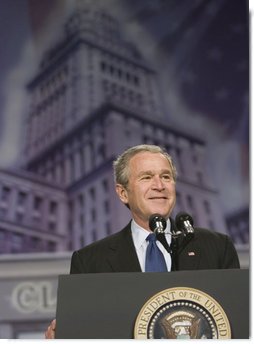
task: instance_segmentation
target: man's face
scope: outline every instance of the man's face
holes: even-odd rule
[[[151,214],[158,213],[166,218],[168,218],[175,204],[175,183],[172,176],[172,172],[168,160],[160,153],[141,152],[132,157],[129,163],[129,182],[126,188],[120,185],[116,185],[116,190],[121,200],[126,204],[128,203],[130,210],[135,221],[144,228],[149,229],[148,222]]]

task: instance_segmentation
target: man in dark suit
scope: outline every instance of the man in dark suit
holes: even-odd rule
[[[176,180],[176,170],[171,158],[167,153],[158,146],[150,145],[139,145],[126,150],[114,163],[114,171],[116,191],[120,199],[130,210],[132,219],[128,225],[119,232],[85,247],[73,253],[71,263],[71,273],[131,272],[146,272],[146,251],[148,246],[147,237],[152,232],[149,226],[149,219],[152,214],[159,214],[166,219],[165,239],[166,245],[158,240],[156,242],[157,247],[163,255],[167,272],[172,270],[172,258],[170,252],[167,248],[171,246],[171,233],[175,225],[170,216],[175,204],[176,198],[175,184]],[[185,246],[178,256],[178,270],[221,269],[239,268],[239,260],[231,239],[226,235],[195,227],[194,237]],[[45,334],[46,338],[54,338],[55,321],[53,321]]]
[[[112,272],[142,272],[134,246],[131,233],[131,227],[130,222],[122,231],[73,253],[71,264],[71,273],[89,273]],[[239,268],[239,260],[235,249],[229,237],[220,233],[212,232],[208,230],[195,227],[195,236],[179,254],[179,263],[178,270],[218,269]]]

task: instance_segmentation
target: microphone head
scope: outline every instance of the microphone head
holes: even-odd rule
[[[166,219],[162,216],[159,214],[152,214],[149,219],[149,228],[154,232],[159,233],[163,233],[167,225]]]
[[[181,230],[185,229],[186,225],[186,222],[189,222],[193,227],[193,221],[192,216],[185,212],[180,212],[176,215],[175,220],[176,227],[180,230]]]

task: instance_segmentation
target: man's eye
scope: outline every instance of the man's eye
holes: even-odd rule
[[[147,175],[144,176],[140,179],[144,180],[148,180],[151,179],[151,176]]]
[[[161,176],[163,177],[163,179],[167,180],[171,180],[171,175],[166,174],[166,175]]]

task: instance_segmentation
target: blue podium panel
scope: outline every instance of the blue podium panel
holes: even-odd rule
[[[111,273],[64,275],[59,276],[57,308],[57,319],[56,338],[113,339],[150,338],[226,338],[245,339],[249,338],[249,270],[216,270],[182,271],[159,273]]]

